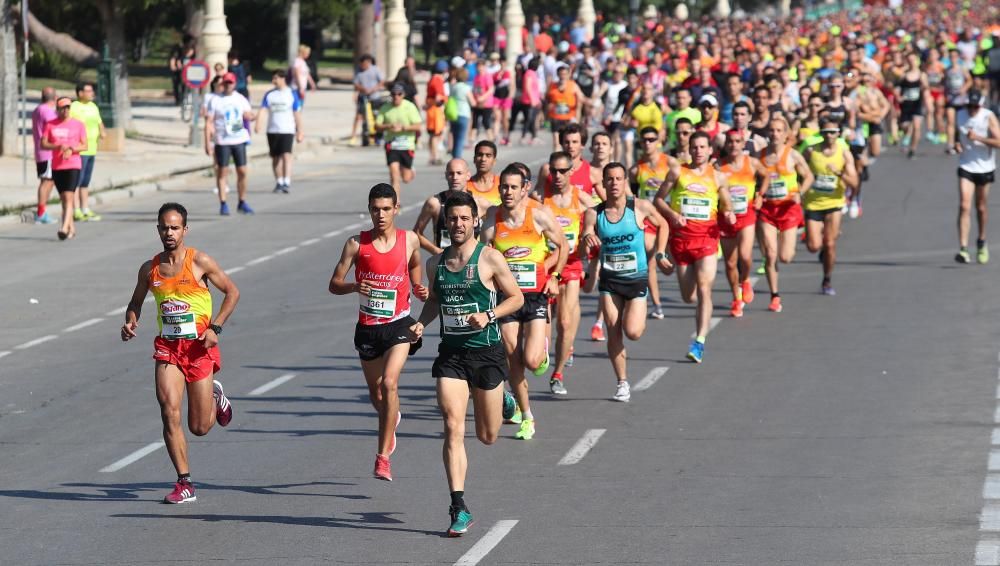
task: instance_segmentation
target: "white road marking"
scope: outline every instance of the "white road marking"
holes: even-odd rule
[[[294,251],[298,249],[298,246],[290,246],[285,248],[284,248],[273,253],[274,256],[278,256],[293,252]]]
[[[144,447],[113,463],[98,471],[102,473],[108,473],[117,471],[131,464],[148,455],[165,446],[164,441],[158,441],[149,444]]]
[[[669,369],[670,368],[666,366],[655,368],[652,370],[632,388],[632,391],[642,391],[648,389],[658,381],[662,376],[666,374]]]
[[[55,339],[59,336],[55,335],[47,335],[42,337],[34,339],[14,347],[14,349],[19,350],[23,350]]]
[[[988,462],[988,471],[1000,471],[1000,449],[994,449],[990,451]]]
[[[1000,384],[998,384],[997,387],[996,393],[996,397],[999,401],[1000,399]]]
[[[988,474],[984,483],[983,492],[983,499],[1000,499],[1000,475],[996,474]]]
[[[1000,566],[1000,542],[991,540],[992,541],[980,541],[977,545],[975,552],[975,566]]]
[[[296,377],[296,374],[285,374],[249,392],[249,396],[258,396],[268,392],[285,383]]]
[[[247,267],[260,264],[270,260],[274,257],[273,253],[268,255],[262,256],[252,260],[248,261],[246,264]]]
[[[558,465],[573,465],[582,460],[585,456],[596,444],[606,431],[606,429],[592,429],[585,432],[583,436],[564,456],[558,463]]]
[[[110,317],[117,316],[123,314],[127,311],[127,306],[122,306],[106,313],[104,316]]]
[[[456,562],[454,566],[476,566],[514,527],[518,522],[518,520],[500,520],[471,548]]]
[[[991,436],[991,443],[994,445],[1000,445],[1000,428],[994,428],[994,429]]]
[[[105,319],[103,318],[93,318],[69,327],[64,330],[64,332],[73,332],[101,322]]]
[[[305,247],[306,246],[312,245],[321,241],[321,238],[310,238],[299,243],[299,246]]]
[[[11,351],[0,351],[0,358],[2,358],[12,353]]]
[[[239,266],[231,268],[225,270],[225,273],[228,275],[242,271],[245,269],[245,266]]]
[[[1000,504],[994,503],[986,503],[982,510],[980,518],[980,531],[1000,531]]]
[[[994,423],[999,424],[1000,424],[1000,406],[999,406],[995,409],[994,416]]]

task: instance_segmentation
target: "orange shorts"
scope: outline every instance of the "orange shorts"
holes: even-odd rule
[[[154,360],[177,366],[185,376],[186,382],[190,383],[211,377],[221,369],[221,354],[217,346],[207,350],[201,340],[189,339],[168,340],[158,336],[154,340]]]
[[[727,239],[736,237],[741,230],[749,226],[755,226],[757,219],[757,212],[751,206],[746,213],[741,215],[736,215],[736,225],[729,225],[724,219],[724,217],[720,216],[719,224],[721,237]]]
[[[759,212],[759,220],[774,226],[781,232],[798,228],[804,222],[804,218],[801,205],[791,200],[772,202],[765,201]]]
[[[676,238],[672,237],[668,240],[670,255],[675,265],[688,265],[693,264],[700,259],[717,254],[718,250],[719,242],[718,238],[710,237],[692,237]]]

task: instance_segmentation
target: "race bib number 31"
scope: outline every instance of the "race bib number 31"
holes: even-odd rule
[[[449,305],[441,305],[441,316],[443,333],[453,335],[474,334],[480,331],[469,326],[468,321],[468,315],[478,313],[478,305],[474,303],[469,304]]]
[[[371,316],[381,318],[390,318],[395,314],[396,306],[397,290],[391,289],[376,289],[374,288],[370,290],[368,296],[360,295],[360,309],[362,313]]]
[[[162,328],[161,337],[172,340],[181,339],[194,339],[198,338],[196,325],[193,313],[176,315],[161,315]]]

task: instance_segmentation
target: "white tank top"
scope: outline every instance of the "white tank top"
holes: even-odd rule
[[[981,137],[989,137],[989,130],[990,118],[994,115],[990,109],[980,108],[974,116],[970,116],[968,110],[963,108],[957,113],[957,122],[963,150],[959,157],[959,167],[970,173],[990,173],[996,169],[994,148],[985,144],[981,141],[969,142],[965,134],[970,131]]]

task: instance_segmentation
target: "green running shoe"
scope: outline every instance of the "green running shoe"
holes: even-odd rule
[[[985,243],[982,247],[978,248],[977,258],[978,264],[986,264],[989,260],[989,252],[988,247]]]
[[[502,418],[506,421],[512,420],[515,415],[519,415],[519,412],[517,408],[516,401],[512,394],[508,391],[504,390],[503,395],[503,399]]]
[[[459,537],[467,533],[469,528],[474,524],[473,516],[467,509],[450,506],[449,511],[451,519],[451,523],[446,534],[450,537]]]
[[[965,249],[961,249],[955,256],[955,261],[962,264],[966,264],[971,263],[970,255]]]
[[[83,210],[78,208],[74,210],[73,216],[75,221],[83,221],[84,217],[84,215]]]
[[[528,440],[532,439],[535,433],[534,419],[523,419],[520,426],[519,431],[515,435],[515,439]]]
[[[546,348],[544,361],[538,367],[531,372],[536,376],[540,376],[544,375],[549,368],[550,364],[550,355],[547,348]]]
[[[515,404],[515,410],[510,418],[505,418],[504,422],[508,424],[520,424],[522,421],[522,414],[520,410],[516,408],[516,402]]]
[[[766,270],[765,265],[763,260],[762,260],[759,267],[757,269],[755,274],[762,275],[766,274]]]

